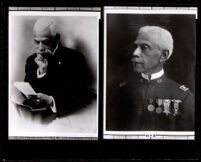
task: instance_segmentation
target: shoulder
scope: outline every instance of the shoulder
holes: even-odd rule
[[[118,84],[118,88],[122,89],[127,87],[128,85],[128,81],[126,80],[122,80],[124,81],[120,81]]]
[[[80,51],[73,49],[62,46],[60,46],[60,50],[61,50],[63,54],[66,54],[63,56],[74,57],[76,58],[77,57],[83,57],[83,55]]]
[[[114,83],[113,84],[113,92],[119,95],[121,95],[121,96],[126,94],[130,92],[131,90],[132,92],[132,89],[136,87],[136,83],[134,82],[130,83],[132,82],[128,79],[123,79],[118,81]]]
[[[169,86],[175,88],[177,90],[183,92],[181,93],[189,92],[190,91],[188,87],[187,87],[183,84],[184,85],[179,84],[173,80],[168,78],[167,79],[167,84],[169,84]]]
[[[134,89],[136,90],[139,86],[140,82],[141,84],[140,80],[140,76],[139,75],[134,73],[133,75],[123,75],[117,80],[119,81],[115,81],[114,85],[115,89],[121,93],[123,92],[132,91]]]
[[[31,54],[31,55],[27,57],[27,62],[32,62],[35,58],[37,56],[35,52],[34,54]]]
[[[182,85],[177,83],[177,82],[174,81],[168,78],[167,77],[168,91],[169,91],[173,93],[177,96],[179,96],[183,98],[184,98],[189,95],[193,95],[189,88],[183,84]]]

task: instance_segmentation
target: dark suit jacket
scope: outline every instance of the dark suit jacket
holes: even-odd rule
[[[45,76],[39,79],[37,78],[37,74],[36,72],[38,67],[34,60],[37,55],[33,54],[27,58],[25,69],[25,81],[30,83],[34,90],[38,93],[42,93],[53,96],[55,100],[56,106],[58,113],[68,112],[77,108],[81,107],[87,103],[91,95],[88,89],[88,85],[90,80],[90,76],[88,71],[84,57],[81,53],[75,50],[64,47],[60,45],[56,51],[53,56],[49,57],[48,62],[48,67],[47,72]]]
[[[107,103],[106,129],[106,130],[127,131],[194,131],[194,97],[191,91],[180,85],[163,75],[162,77],[154,80],[148,81],[139,77],[131,77],[125,81],[120,83],[116,90],[115,90]],[[164,104],[158,104],[157,99],[167,99],[170,101],[169,110],[169,114],[164,113]],[[174,101],[176,100],[180,100],[178,112],[175,116],[175,108]],[[154,106],[154,109],[151,111],[147,108],[150,104]],[[157,109],[159,106],[162,111],[158,113]]]

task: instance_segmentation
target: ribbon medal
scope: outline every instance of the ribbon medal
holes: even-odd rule
[[[156,109],[156,113],[159,114],[163,112],[162,107],[161,107],[163,103],[163,100],[161,99],[156,99],[156,102],[158,106]]]
[[[178,115],[179,105],[180,102],[181,104],[181,100],[176,99],[178,100],[175,99],[173,100],[172,100],[174,104],[174,111],[173,115],[175,116]]]
[[[148,111],[154,111],[155,107],[154,108],[153,102],[154,100],[153,99],[149,99],[149,103],[147,107]]]
[[[167,114],[166,115],[167,117],[170,113],[171,115],[170,110],[170,106],[171,100],[169,99],[164,99],[163,102],[164,109],[163,113]]]

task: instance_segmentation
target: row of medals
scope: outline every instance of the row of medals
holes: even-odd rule
[[[178,115],[179,109],[179,105],[181,102],[181,100],[176,99],[170,100],[172,99],[149,99],[149,103],[147,107],[148,111],[152,111],[151,112],[155,110],[156,113],[159,114],[163,113],[167,115],[168,116],[169,114],[173,114],[174,116]],[[171,104],[172,101],[173,103],[173,110],[170,110]]]

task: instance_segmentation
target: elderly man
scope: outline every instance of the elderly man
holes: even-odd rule
[[[194,131],[194,98],[192,92],[183,85],[178,84],[172,80],[166,77],[163,67],[164,63],[169,59],[173,51],[173,40],[169,31],[160,27],[154,26],[145,26],[140,28],[136,39],[133,43],[135,47],[133,50],[131,57],[131,61],[133,69],[139,76],[131,75],[124,81],[120,83],[118,89],[114,94],[110,103],[110,108],[108,106],[106,130],[141,131]]]
[[[25,69],[25,81],[30,83],[33,88],[37,93],[37,95],[30,95],[26,97],[35,104],[33,105],[38,105],[40,107],[47,107],[47,112],[52,113],[62,114],[73,110],[77,108],[82,107],[87,104],[93,95],[88,89],[89,81],[89,74],[87,70],[84,57],[81,53],[77,51],[72,49],[66,48],[59,44],[60,35],[59,34],[56,27],[56,23],[53,19],[47,18],[42,18],[37,20],[33,28],[35,46],[36,52],[27,58]]]

